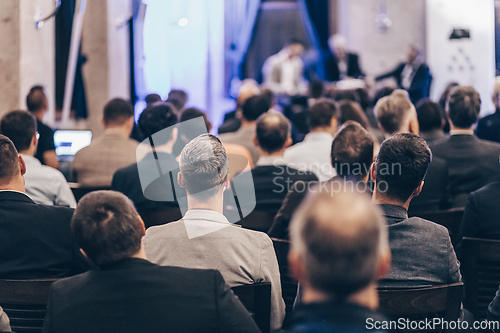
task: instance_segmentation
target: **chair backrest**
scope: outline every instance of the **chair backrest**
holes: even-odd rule
[[[46,311],[46,307],[48,299],[50,285],[57,280],[53,279],[21,280],[8,280],[0,279],[0,305],[9,318],[12,331],[20,333],[27,332],[41,332]]]
[[[270,332],[271,299],[271,284],[270,282],[255,284],[238,286],[231,289],[249,312],[260,330],[264,333]]]
[[[494,240],[463,237],[462,260],[462,272],[465,283],[465,299],[464,306],[474,315],[476,319],[486,319],[487,307],[494,297],[500,283],[500,240]]]
[[[243,228],[259,231],[267,233],[272,225],[274,220],[275,214],[270,213],[262,211],[252,211],[251,213],[238,222]]]
[[[289,241],[280,239],[272,238],[273,244],[276,254],[278,262],[281,280],[282,296],[285,302],[286,308],[286,315],[284,323],[284,327],[290,319],[290,315],[293,309],[293,305],[297,294],[298,283],[291,274],[289,270],[288,261],[288,254],[290,245]]]
[[[159,210],[140,210],[139,213],[144,222],[146,229],[152,226],[161,225],[180,220],[183,216],[179,207],[173,207],[175,208],[170,208]]]
[[[420,315],[436,313],[444,313],[444,320],[449,321],[455,321],[460,317],[461,303],[464,286],[462,282],[458,283],[417,288],[393,289],[379,289],[379,311],[384,314],[390,316],[406,317],[414,315]],[[452,332],[449,328],[446,332]]]
[[[69,184],[76,201],[77,202],[85,195],[91,192],[101,190],[110,190],[110,187],[82,187],[77,183],[73,183],[71,182],[67,184]]]
[[[449,232],[452,243],[455,246],[458,240],[459,231],[464,211],[463,207],[444,210],[427,211],[419,212],[409,212],[410,217],[416,216],[436,223],[441,225],[447,228]]]

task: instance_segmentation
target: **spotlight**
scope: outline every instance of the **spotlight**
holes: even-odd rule
[[[181,18],[178,23],[178,25],[182,27],[187,25],[188,24],[188,20],[185,18]]]

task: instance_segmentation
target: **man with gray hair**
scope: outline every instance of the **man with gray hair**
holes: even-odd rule
[[[223,214],[223,194],[225,189],[229,187],[228,174],[228,158],[225,150],[218,137],[206,133],[190,141],[184,148],[180,156],[180,172],[178,176],[179,185],[186,189],[188,210],[181,220],[164,225],[151,227],[147,230],[144,241],[147,257],[156,264],[189,268],[212,269],[219,270],[230,287],[241,285],[267,282],[271,282],[271,330],[280,329],[284,316],[284,302],[282,298],[279,268],[271,239],[266,234],[242,228],[231,224]]]
[[[302,301],[295,309],[291,332],[328,332],[365,331],[369,326],[370,322],[381,321],[381,316],[375,311],[378,305],[377,280],[383,277],[390,267],[390,253],[386,225],[379,209],[371,204],[369,195],[351,190],[347,184],[339,191],[316,190],[311,192],[294,215],[290,228],[291,246],[288,258],[291,271],[301,284]]]

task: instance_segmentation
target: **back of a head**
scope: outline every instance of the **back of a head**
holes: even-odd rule
[[[500,76],[496,76],[493,88],[492,100],[495,107],[497,110],[500,106]]]
[[[392,94],[393,91],[394,93],[395,88],[387,86],[383,87],[377,91],[374,97],[372,105],[376,105],[377,102],[384,97],[388,96]]]
[[[31,88],[26,98],[27,109],[31,112],[36,112],[40,111],[45,110],[45,109],[47,105],[47,98],[45,94],[44,89],[42,86],[36,85]]]
[[[122,126],[126,124],[134,115],[134,111],[132,105],[128,102],[120,98],[115,98],[108,102],[104,108],[103,119],[105,126]]]
[[[328,127],[330,126],[332,118],[338,118],[338,111],[336,106],[333,100],[326,98],[322,98],[317,100],[315,104],[309,109],[308,114],[308,118],[311,131],[312,130],[317,128]]]
[[[406,202],[411,195],[424,179],[432,159],[432,154],[426,142],[418,136],[410,133],[397,134],[385,140],[382,144],[375,160],[377,191],[386,197],[401,202]]]
[[[152,104],[157,102],[162,101],[161,96],[155,93],[151,93],[153,94],[149,94],[145,97],[145,101],[147,105],[148,106]]]
[[[108,265],[123,259],[129,258],[138,253],[141,247],[141,240],[144,234],[144,226],[132,202],[124,195],[118,192],[110,191],[95,191],[84,196],[80,201],[73,215],[71,223],[71,228],[73,236],[78,246],[85,252],[88,257],[96,266],[100,267]]]
[[[408,93],[403,90],[395,90],[391,95],[381,98],[375,106],[375,114],[383,130],[388,134],[396,133],[402,130],[402,127],[405,121],[410,114],[414,107],[408,97]]]
[[[37,124],[35,118],[31,113],[24,111],[13,111],[6,114],[2,119],[0,125],[0,133],[8,137],[14,144],[18,152],[23,152],[29,149],[33,138],[37,131]]]
[[[446,110],[446,104],[451,91],[456,87],[460,85],[459,84],[455,82],[450,82],[443,91],[440,97],[439,102],[440,107],[444,110]]]
[[[195,197],[199,200],[204,201],[209,199],[215,195],[227,178],[228,172],[228,158],[225,150],[220,140],[216,137],[210,134],[203,134],[190,141],[183,149],[181,153],[179,162],[180,172],[185,187],[189,195]]]
[[[419,128],[421,132],[429,132],[436,129],[440,129],[442,126],[442,113],[439,104],[435,103],[430,100],[426,99],[421,101],[417,104],[416,110],[419,124]]]
[[[350,120],[358,123],[364,128],[368,130],[370,126],[368,118],[359,104],[355,102],[347,100],[344,100],[339,103],[340,119],[339,123],[342,124]]]
[[[182,90],[174,89],[169,92],[167,100],[172,101],[177,109],[179,111],[183,109],[184,108],[188,98],[188,96],[186,92]]]
[[[15,147],[13,143],[9,138],[4,135],[0,134],[0,187],[10,183],[14,177],[20,173],[20,170],[18,156],[18,152]]]
[[[207,132],[208,132],[210,127],[210,123],[205,113],[199,109],[192,107],[194,108],[189,108],[184,110],[181,114],[180,117],[179,122],[183,122],[186,121],[200,117],[203,117],[205,124]]]
[[[261,115],[269,110],[271,106],[269,99],[265,96],[261,95],[256,95],[248,98],[245,102],[243,106],[242,113],[245,120],[250,121],[254,121]]]
[[[299,256],[308,282],[311,286],[327,295],[341,300],[358,291],[363,289],[376,280],[378,267],[382,254],[387,251],[388,243],[385,222],[377,207],[372,204],[369,196],[365,193],[361,193],[350,190],[348,185],[338,191],[311,191],[293,216],[290,228],[291,252]]]
[[[359,101],[359,97],[357,91],[353,90],[339,90],[335,92],[334,92],[332,96],[335,101],[349,100],[352,101],[357,102]]]
[[[141,114],[139,118],[138,123],[139,128],[145,137],[150,137],[154,134],[160,131],[168,128],[175,125],[177,122],[177,117],[174,111],[172,106],[168,103],[162,102],[157,102],[152,105],[147,107]],[[169,133],[164,133],[166,134],[161,137],[169,140],[171,135],[171,130]],[[164,141],[166,142],[155,142],[156,145],[164,144],[169,141]]]
[[[369,172],[373,160],[374,144],[371,136],[359,123],[348,121],[341,127],[335,135],[332,143],[331,154],[332,164],[336,170],[337,174],[342,177],[354,176],[361,178],[365,177]]]
[[[323,81],[319,80],[312,80],[310,84],[309,90],[310,92],[310,98],[318,99],[319,98],[323,96],[324,90],[324,85]]]
[[[257,84],[255,80],[244,80],[242,85],[240,86],[237,99],[237,107],[238,109],[242,109],[244,104],[248,98],[260,94],[260,89]]]
[[[368,92],[367,89],[363,88],[358,88],[355,90],[359,97],[359,103],[365,113],[366,113],[367,110],[370,104],[370,97]]]
[[[282,150],[291,133],[291,125],[289,120],[285,116],[280,113],[265,113],[258,118],[256,125],[256,137],[262,150],[268,153],[272,153]]]
[[[476,121],[480,111],[481,101],[479,93],[471,86],[461,86],[451,91],[447,104],[447,109],[448,115],[453,125],[458,128],[465,129],[470,128]]]

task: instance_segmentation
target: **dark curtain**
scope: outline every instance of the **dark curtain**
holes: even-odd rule
[[[292,38],[296,38],[303,41],[306,48],[310,48],[311,44],[305,29],[299,8],[296,2],[270,2],[262,2],[257,17],[251,42],[242,67],[244,78],[252,78],[262,83],[262,67],[266,59],[270,56],[280,51],[288,40]]]
[[[62,110],[63,106],[66,77],[71,37],[73,20],[75,9],[75,0],[63,0],[54,20],[56,24],[55,31],[55,46],[56,50],[55,55],[55,102],[56,110]],[[84,83],[82,73],[82,66],[86,61],[86,57],[82,55],[80,46],[77,62],[71,108],[75,113],[75,119],[82,119],[87,118],[87,106]]]

